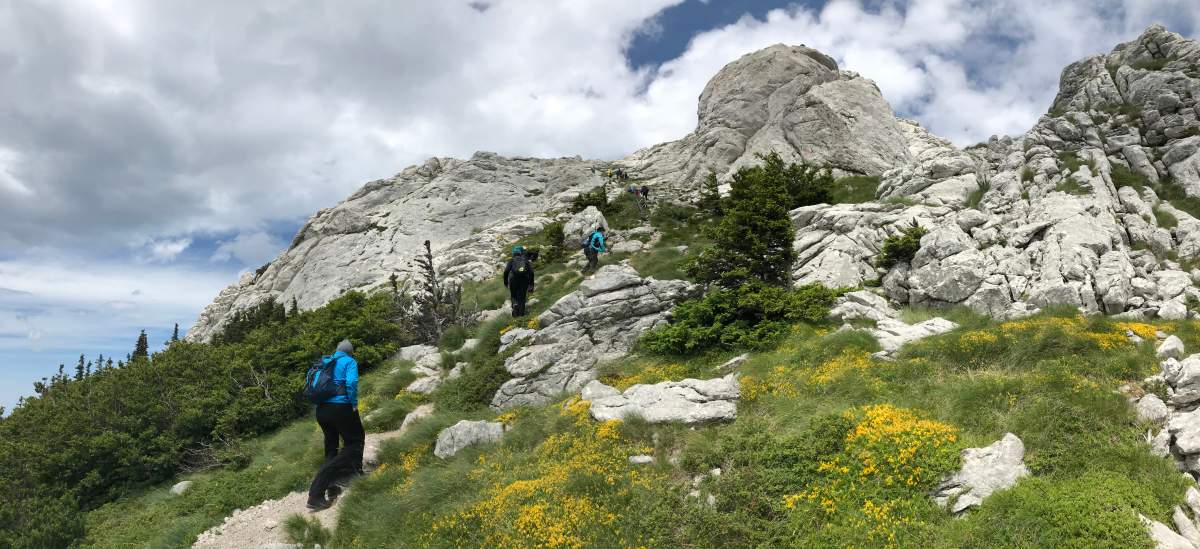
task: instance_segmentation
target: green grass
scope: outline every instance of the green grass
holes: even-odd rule
[[[1089,167],[1094,173],[1095,169],[1095,164],[1091,159],[1085,160],[1079,156],[1077,152],[1069,152],[1065,151],[1059,153],[1058,157],[1060,163],[1066,172],[1073,173],[1077,172],[1079,168],[1085,165]]]
[[[299,544],[306,549],[311,549],[318,546],[325,547],[328,543],[331,533],[314,517],[307,517],[296,514],[287,518],[283,526],[289,540],[295,544]]]
[[[389,449],[387,471],[368,480],[350,497],[333,541],[335,547],[385,547],[394,539],[412,540],[416,547],[499,542],[511,523],[506,512],[541,513],[583,500],[615,517],[605,526],[610,538],[553,514],[540,518],[543,529],[555,526],[595,547],[639,537],[648,547],[731,546],[825,546],[855,539],[866,544],[877,531],[855,527],[863,501],[892,502],[894,517],[874,526],[893,533],[901,546],[962,547],[1145,546],[1148,540],[1136,521],[1135,511],[1167,523],[1172,506],[1180,503],[1186,486],[1169,461],[1150,456],[1141,438],[1144,431],[1116,386],[1156,371],[1152,342],[1134,346],[1124,339],[1125,326],[1105,317],[1083,318],[1058,308],[1022,321],[999,324],[961,308],[945,310],[904,309],[903,320],[918,321],[938,314],[963,324],[960,329],[907,346],[890,362],[868,357],[879,346],[866,331],[835,332],[824,326],[795,325],[790,336],[773,349],[752,355],[738,370],[743,382],[737,421],[693,428],[631,420],[619,427],[620,452],[653,454],[658,461],[639,470],[647,485],[624,485],[628,467],[585,451],[614,483],[600,481],[569,466],[579,455],[550,442],[597,439],[592,420],[571,420],[561,403],[519,409],[500,446],[473,448],[445,462],[426,455],[438,428],[455,420],[439,416]],[[827,516],[803,506],[788,510],[782,500],[810,488],[835,485],[836,474],[819,470],[818,463],[837,457],[853,467],[857,454],[845,446],[847,430],[866,408],[884,404],[949,427],[958,434],[953,449],[990,444],[1008,431],[1020,435],[1027,449],[1026,462],[1035,476],[993,496],[963,520],[955,520],[928,501],[928,486],[865,485],[853,492],[828,492],[837,511]],[[685,360],[634,355],[602,366],[600,376],[614,386],[721,375],[714,369],[730,355],[715,353]],[[694,476],[716,467],[725,473],[697,484],[702,497],[715,496],[714,508],[684,497]],[[1190,322],[1162,325],[1192,345],[1200,345],[1200,328]],[[516,481],[553,485],[531,493],[516,490]],[[464,520],[460,513],[471,508],[491,510]],[[499,494],[509,494],[502,505],[483,504]],[[938,472],[952,466],[935,460],[928,465]],[[560,464],[565,477],[546,476]]]
[[[835,180],[831,192],[831,202],[835,204],[850,204],[867,202],[875,200],[876,192],[881,181],[879,176],[849,176]]]
[[[1133,69],[1152,71],[1161,71],[1170,63],[1170,59],[1164,58],[1157,59],[1152,59],[1139,61],[1131,65]]]
[[[971,208],[978,208],[983,198],[990,189],[990,184],[983,184],[969,194],[966,203],[966,207]]]
[[[1056,186],[1054,190],[1071,195],[1084,196],[1091,193],[1091,189],[1086,185],[1082,184],[1071,176],[1064,177]]]
[[[151,547],[158,548],[190,547],[198,534],[220,523],[235,509],[244,509],[307,487],[323,459],[322,435],[312,417],[305,417],[273,434],[247,441],[242,449],[250,458],[247,465],[240,469],[229,467],[186,475],[176,480],[131,494],[86,514],[86,535],[79,546],[91,548]],[[365,417],[377,408],[385,413],[365,423],[369,431],[395,429],[417,402],[409,395],[397,401],[393,397],[412,380],[411,363],[389,363],[362,377],[360,389],[360,410]],[[193,480],[193,486],[181,496],[172,496],[168,489],[179,480]],[[396,374],[388,373],[395,368],[399,370]]]
[[[1158,226],[1165,229],[1172,229],[1178,226],[1178,220],[1175,215],[1159,207],[1156,206],[1152,209],[1155,216]]]

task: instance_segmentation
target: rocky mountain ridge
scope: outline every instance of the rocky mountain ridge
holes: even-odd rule
[[[1200,252],[1200,221],[1182,208],[1187,198],[1200,195],[1200,129],[1195,105],[1200,92],[1200,45],[1154,25],[1135,40],[1066,67],[1052,109],[1023,136],[998,138],[964,150],[896,116],[873,82],[839,67],[830,57],[808,47],[776,45],[744,56],[721,69],[700,95],[697,130],[682,139],[638,151],[613,163],[646,180],[660,198],[692,200],[707,172],[725,176],[756,161],[756,154],[775,150],[786,160],[833,167],[838,173],[880,176],[877,200],[861,204],[816,205],[795,210],[797,260],[793,277],[796,283],[818,282],[833,286],[879,285],[889,298],[903,304],[938,306],[960,304],[997,317],[1018,316],[1048,304],[1072,304],[1090,312],[1180,319],[1200,296],[1190,265]],[[478,153],[469,160],[432,159],[386,180],[371,182],[337,206],[314,214],[285,253],[226,289],[204,310],[188,335],[191,340],[208,340],[233,312],[272,297],[311,309],[348,290],[380,288],[393,273],[406,277],[422,240],[431,239],[440,271],[466,280],[494,276],[499,250],[519,237],[538,231],[577,194],[603,184],[606,163],[574,159],[540,160]],[[929,229],[914,260],[884,271],[873,264],[884,240],[914,222]],[[1154,188],[1179,190],[1166,201]]]

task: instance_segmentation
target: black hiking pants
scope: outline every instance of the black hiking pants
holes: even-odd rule
[[[309,500],[323,499],[327,488],[336,481],[362,472],[362,464],[365,439],[365,432],[358,413],[348,404],[327,404],[316,406],[316,419],[324,434],[325,461],[310,485]],[[339,453],[339,437],[342,444]]]
[[[511,280],[509,287],[512,306],[512,317],[523,317],[526,313],[526,305],[529,287],[528,283],[522,280]]]
[[[587,264],[583,272],[594,272],[598,267],[598,252],[590,247],[583,250],[587,259]]]

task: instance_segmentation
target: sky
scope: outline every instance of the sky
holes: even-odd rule
[[[776,0],[399,0],[318,2],[306,0],[167,2],[155,0],[0,0],[0,308],[0,406],[10,407],[61,362],[72,365],[81,353],[124,357],[143,328],[158,347],[178,322],[185,331],[201,308],[240,273],[257,268],[280,252],[309,214],[338,202],[369,180],[387,177],[430,156],[466,157],[479,149],[514,155],[618,158],[649,145],[682,137],[696,125],[696,98],[718,68],[744,54],[776,43],[805,44],[833,56],[843,68],[874,79],[898,113],[961,145],[1025,131],[1049,107],[1063,66],[1135,37],[1154,21],[1191,38],[1200,26],[1200,3],[1190,0],[850,0],[789,2]]]

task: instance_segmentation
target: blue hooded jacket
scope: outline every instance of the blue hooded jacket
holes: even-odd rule
[[[358,366],[356,360],[344,352],[338,351],[330,359],[337,361],[334,367],[333,374],[334,383],[345,387],[345,395],[339,394],[325,401],[330,404],[350,404],[354,409],[358,407],[357,391],[358,387]]]
[[[601,231],[593,231],[589,244],[589,247],[594,251],[601,253],[606,251],[606,245],[604,235]]]

